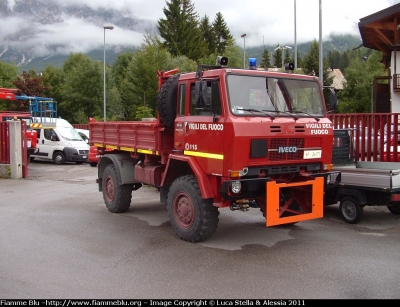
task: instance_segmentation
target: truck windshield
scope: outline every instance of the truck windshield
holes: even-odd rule
[[[234,115],[257,116],[269,116],[273,117],[277,116],[308,117],[321,117],[325,115],[325,109],[321,91],[318,82],[301,79],[294,79],[270,77],[235,75],[231,74],[227,76],[227,81],[229,100],[231,111]]]

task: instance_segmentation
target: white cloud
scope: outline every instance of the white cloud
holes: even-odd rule
[[[400,1],[400,0],[376,0],[372,1],[358,0],[337,0],[333,1],[319,0],[249,0],[245,2],[241,0],[191,0],[200,17],[207,14],[212,22],[217,13],[221,13],[237,43],[241,46],[243,41],[241,34],[246,33],[246,46],[277,45],[277,44],[293,46],[294,42],[294,5],[296,1],[296,22],[297,44],[319,38],[320,21],[319,10],[319,5],[321,1],[322,23],[322,35],[325,40],[331,33],[359,35],[358,24],[360,19],[384,9]],[[87,22],[78,18],[69,18],[65,18],[63,22],[47,25],[40,24],[34,20],[20,20],[16,17],[0,19],[0,40],[4,41],[10,35],[25,28],[35,35],[30,36],[28,41],[44,55],[48,45],[66,45],[64,52],[85,52],[93,48],[103,47],[103,28]],[[155,21],[165,17],[163,10],[166,5],[166,0],[46,0],[46,2],[54,1],[64,6],[75,4],[85,4],[92,8],[121,9],[128,16]],[[106,43],[112,45],[138,46],[143,42],[143,37],[140,33],[115,27],[112,31],[106,31]],[[7,0],[9,8],[13,8],[17,0]]]

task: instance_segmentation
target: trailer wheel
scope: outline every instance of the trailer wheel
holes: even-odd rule
[[[102,184],[103,198],[105,202],[107,208],[110,212],[117,213],[121,213],[125,212],[129,209],[131,201],[132,193],[132,186],[128,185],[119,185],[118,177],[116,169],[113,164],[109,164],[104,170]]]
[[[363,209],[353,197],[345,197],[341,199],[339,208],[343,218],[347,223],[354,224],[358,223],[362,218],[363,216]]]
[[[163,125],[168,128],[173,129],[176,115],[177,93],[177,89],[178,81],[180,74],[175,74],[167,79],[165,83],[162,85],[158,94],[157,103],[157,107],[160,117],[160,119]]]
[[[65,162],[65,154],[64,156],[63,152],[58,151],[53,154],[53,160],[55,164],[59,165],[63,165]]]
[[[395,215],[400,215],[400,206],[388,205],[387,206],[387,207],[390,212],[391,213]]]
[[[202,199],[200,189],[196,178],[192,175],[188,175],[176,179],[172,184],[168,193],[167,204],[168,213],[173,229],[182,240],[193,242],[198,242],[203,241],[211,237],[216,230],[219,220],[219,212],[217,208],[213,206],[212,201]]]

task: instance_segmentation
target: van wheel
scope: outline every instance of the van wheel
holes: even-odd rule
[[[62,152],[58,151],[60,152],[55,152],[53,156],[54,163],[58,165],[61,165],[65,163],[65,156]]]
[[[167,79],[165,83],[161,87],[157,99],[157,106],[162,124],[166,127],[172,129],[174,128],[174,123],[176,115],[177,93],[178,81],[180,74],[175,74]]]
[[[345,197],[341,199],[339,208],[343,218],[347,223],[354,224],[358,223],[362,218],[363,216],[363,209],[353,197]]]

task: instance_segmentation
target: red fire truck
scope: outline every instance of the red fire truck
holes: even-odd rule
[[[199,65],[196,72],[180,73],[176,70],[159,72],[158,114],[156,119],[147,121],[90,122],[89,127],[92,145],[96,146],[100,155],[97,183],[109,211],[116,213],[126,212],[131,204],[132,193],[144,184],[156,187],[160,190],[160,202],[166,203],[171,224],[177,235],[183,240],[197,242],[209,239],[216,230],[219,219],[219,209],[228,207],[232,210],[247,211],[251,208],[259,208],[266,219],[266,226],[294,223],[322,217],[324,190],[331,177],[333,140],[333,127],[327,115],[321,84],[317,77],[287,73],[272,72],[254,69],[240,69],[227,67],[227,58],[219,56],[216,65]]]

